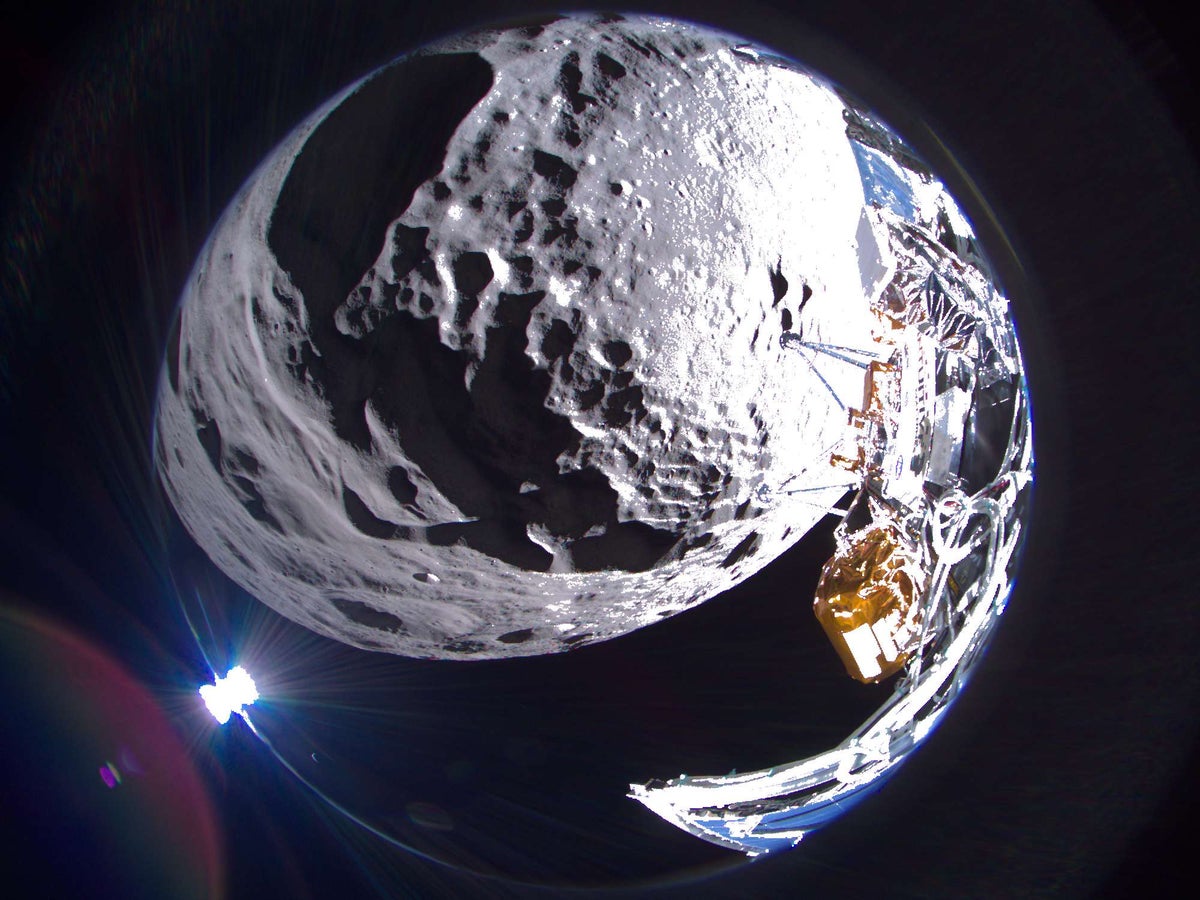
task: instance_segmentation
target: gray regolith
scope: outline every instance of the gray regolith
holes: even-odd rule
[[[793,497],[774,489],[826,456],[845,420],[802,357],[781,348],[780,335],[801,325],[814,338],[853,347],[869,341],[868,301],[889,275],[835,92],[802,71],[757,59],[730,36],[675,22],[573,18],[492,33],[406,56],[336,96],[296,129],[256,171],[219,221],[186,284],[159,391],[155,460],[166,493],[189,533],[224,572],[273,609],[321,634],[364,648],[435,658],[493,658],[554,652],[618,636],[715,596],[761,569],[811,528],[842,488]]]

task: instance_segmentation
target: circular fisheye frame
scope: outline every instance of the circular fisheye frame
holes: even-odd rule
[[[753,855],[792,845],[873,789],[928,735],[962,687],[1004,608],[1014,576],[1033,478],[1029,396],[1010,309],[964,211],[921,157],[876,114],[817,72],[725,33],[658,17],[576,16],[463,36],[404,56],[343,91],[294,130],[253,173],[211,234],[186,285],[159,386],[154,457],[164,491],[193,540],[235,583],[288,619],[351,647],[425,659],[476,660],[552,654],[615,638],[688,609],[744,582],[834,513],[836,549],[811,591],[816,616],[850,676],[868,684],[894,678],[891,698],[834,750],[758,772],[633,784],[630,796],[697,837]]]

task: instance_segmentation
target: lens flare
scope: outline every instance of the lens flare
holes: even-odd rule
[[[234,666],[224,678],[217,676],[214,684],[200,686],[199,694],[208,709],[219,724],[225,725],[233,713],[243,714],[245,707],[254,703],[260,697],[252,677],[240,666]]]

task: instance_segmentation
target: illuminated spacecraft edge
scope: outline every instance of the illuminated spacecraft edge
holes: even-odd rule
[[[870,349],[829,348],[795,334],[783,336],[814,368],[821,357],[865,369],[863,400],[846,403],[826,381],[832,400],[848,412],[847,438],[830,456],[831,469],[854,472],[861,487],[835,534],[837,547],[817,586],[814,610],[851,676],[871,683],[903,671],[892,695],[877,712],[836,748],[819,755],[750,773],[676,778],[631,785],[630,796],[676,826],[710,842],[755,856],[792,846],[877,789],[930,734],[966,682],[1007,602],[1033,479],[1032,435],[1026,382],[1007,303],[995,287],[971,240],[945,227],[945,217],[917,204],[906,186],[917,182],[893,160],[875,156],[901,190],[875,206],[874,220],[886,228],[893,267],[890,280],[871,306],[882,327]],[[829,470],[815,476],[828,483]]]
[[[883,707],[837,748],[810,758],[754,772],[720,777],[687,777],[631,785],[630,796],[676,826],[706,840],[754,856],[796,845],[806,834],[827,824],[869,793],[881,787],[889,774],[929,735],[963,685],[1006,600],[998,591],[1005,579],[993,578],[964,617],[959,631],[947,645],[933,652],[924,671],[914,664]],[[1010,554],[1016,542],[1015,533],[997,557],[997,563]]]
[[[999,500],[985,497],[960,515],[960,521],[982,514],[992,521],[991,537],[958,562],[939,561],[932,571],[930,596],[939,600],[925,607],[927,639],[912,658],[889,700],[842,744],[826,753],[759,771],[720,777],[687,777],[631,785],[630,796],[675,825],[705,840],[755,856],[797,844],[806,834],[830,822],[863,797],[882,786],[887,777],[930,734],[965,683],[1007,601],[1010,579],[1006,574],[1019,541],[1020,522],[1005,523],[1002,511],[1017,496],[1019,478],[1010,476]],[[981,577],[960,594],[951,586],[952,570],[964,563],[982,566]],[[1022,454],[1028,463],[1028,444]]]
[[[215,676],[215,684],[201,686],[198,692],[209,711],[220,725],[226,724],[234,712],[243,716],[245,707],[252,704],[260,697],[252,677],[240,666],[235,666],[223,677]]]

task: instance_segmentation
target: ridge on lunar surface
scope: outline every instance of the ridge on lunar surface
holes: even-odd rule
[[[779,490],[824,457],[841,436],[845,417],[804,359],[781,346],[782,333],[802,328],[811,340],[856,347],[870,340],[870,305],[893,271],[883,226],[870,209],[837,94],[800,70],[757,61],[728,36],[689,25],[636,18],[615,22],[573,17],[454,43],[406,56],[344,91],[301,124],[255,172],[221,218],[186,285],[159,388],[155,457],[163,487],[188,532],[224,572],[276,611],[326,636],[365,648],[433,658],[492,658],[555,652],[624,634],[714,596],[758,571],[814,526],[845,488],[794,494]]]

